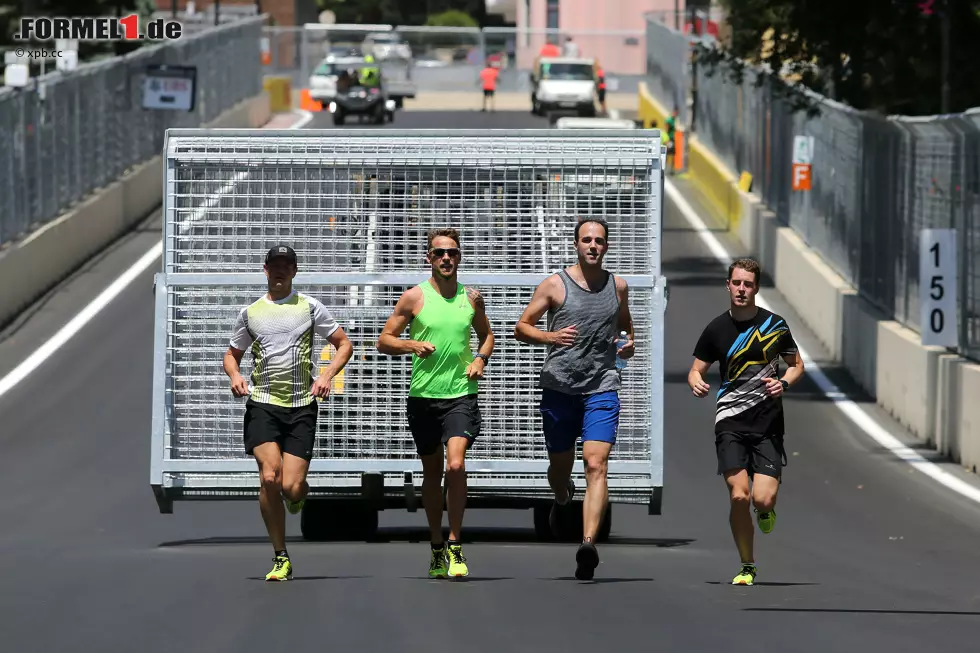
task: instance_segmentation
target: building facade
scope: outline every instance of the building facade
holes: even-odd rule
[[[594,0],[487,0],[487,11],[504,15],[508,20],[512,16],[518,30],[516,49],[518,64],[521,68],[529,68],[547,38],[561,47],[570,36],[582,57],[596,57],[608,73],[623,75],[643,75],[646,68],[645,35],[647,13],[656,12],[672,17],[676,10],[684,11],[685,0],[608,0],[601,2]]]

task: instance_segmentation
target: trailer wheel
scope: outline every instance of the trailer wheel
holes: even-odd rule
[[[302,509],[300,526],[303,538],[310,541],[345,540],[365,540],[374,537],[378,527],[378,511],[369,507],[360,501],[328,500],[308,500]]]

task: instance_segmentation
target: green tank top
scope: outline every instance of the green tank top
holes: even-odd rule
[[[412,354],[412,373],[409,396],[436,399],[448,399],[478,393],[478,382],[467,378],[464,371],[474,359],[470,346],[470,335],[474,310],[462,284],[458,284],[456,294],[450,299],[445,298],[427,281],[419,285],[423,294],[423,308],[411,323],[410,338],[415,341],[431,343],[435,348],[434,352],[425,359]]]

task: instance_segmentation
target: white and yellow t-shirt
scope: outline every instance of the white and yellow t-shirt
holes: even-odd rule
[[[243,351],[251,348],[254,364],[251,380],[251,401],[289,408],[307,406],[315,400],[311,393],[314,366],[312,358],[313,333],[329,338],[340,326],[322,303],[304,294],[294,291],[283,300],[273,301],[264,296],[239,312],[230,346]]]

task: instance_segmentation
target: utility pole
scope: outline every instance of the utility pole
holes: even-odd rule
[[[674,0],[674,23],[675,31],[680,31],[680,0]]]

